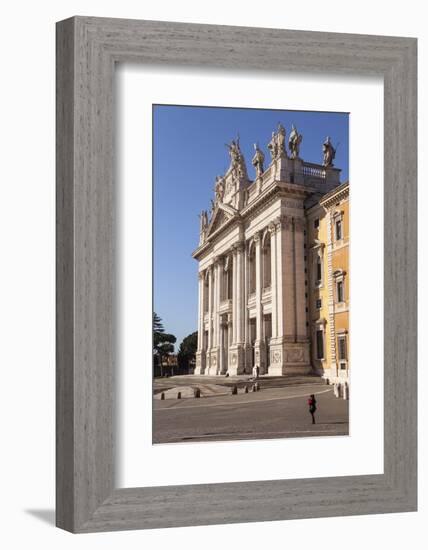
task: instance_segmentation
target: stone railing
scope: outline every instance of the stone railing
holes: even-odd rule
[[[246,204],[249,204],[257,195],[257,187],[256,182],[253,182],[247,189],[247,197]]]
[[[271,177],[272,175],[273,170],[273,166],[271,164],[265,171],[262,175],[263,179],[263,183],[267,183]]]
[[[320,168],[319,166],[308,164],[305,163],[303,166],[303,175],[306,176],[319,178],[324,179],[326,178],[326,172],[324,168]]]

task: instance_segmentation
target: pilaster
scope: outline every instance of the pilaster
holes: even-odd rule
[[[277,245],[281,250],[281,260],[277,265],[277,276],[278,286],[281,287],[282,295],[278,307],[281,311],[281,322],[278,327],[278,337],[282,337],[288,341],[294,342],[296,338],[296,315],[295,292],[295,253],[294,230],[292,217],[287,216],[283,216],[280,221],[279,230],[277,234]]]
[[[275,333],[274,322],[272,328],[272,337],[270,341],[270,365],[268,370],[270,375],[282,375],[290,373],[298,373],[305,374],[311,372],[309,348],[309,342],[306,335],[306,312],[304,260],[304,221],[287,216],[282,216],[276,223],[275,255],[276,261],[275,277],[277,312],[277,328]],[[272,294],[272,309],[274,309],[274,298]]]
[[[329,209],[326,214],[327,230],[327,268],[328,274],[327,278],[328,284],[328,319],[330,355],[330,378],[335,379],[338,374],[338,369],[336,355],[336,341],[335,318],[334,287],[334,283],[332,261],[332,253],[333,245],[332,232],[333,232],[331,216],[331,212]]]
[[[294,257],[295,301],[295,322],[296,326],[295,335],[297,342],[306,342],[308,339],[307,321],[308,315],[306,311],[306,307],[307,301],[305,296],[307,281],[307,273],[305,273],[305,235],[306,223],[304,218],[294,218]]]
[[[268,229],[271,235],[271,289],[272,311],[272,338],[276,338],[278,333],[278,299],[277,276],[277,241],[276,237],[277,229],[277,223],[273,222],[269,225]]]

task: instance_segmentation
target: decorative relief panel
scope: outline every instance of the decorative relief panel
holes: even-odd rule
[[[304,354],[303,349],[290,349],[288,350],[287,351],[287,361],[292,363],[299,362],[303,362],[304,360]]]
[[[274,363],[281,363],[282,357],[281,351],[278,351],[278,350],[271,353],[271,362]]]

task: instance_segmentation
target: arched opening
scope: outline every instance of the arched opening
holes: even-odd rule
[[[266,289],[271,286],[271,238],[270,233],[267,233],[264,240],[263,247],[263,288]]]
[[[256,289],[256,266],[255,249],[254,245],[250,245],[249,253],[248,258],[249,267],[248,271],[249,275],[249,293],[251,294],[255,293]]]

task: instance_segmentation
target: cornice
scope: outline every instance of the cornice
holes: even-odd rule
[[[249,217],[259,213],[271,202],[278,196],[282,198],[290,198],[290,195],[303,199],[316,191],[312,188],[297,184],[285,183],[275,180],[252,202],[246,206],[239,212],[235,210],[235,214],[227,220],[214,232],[207,238],[207,240],[192,253],[192,257],[196,259],[203,253],[211,248],[221,234],[226,230],[231,228],[235,223],[244,223]],[[282,225],[288,227],[288,221],[282,216]],[[302,223],[298,221],[296,228],[303,227]]]
[[[346,182],[335,188],[320,199],[319,204],[323,206],[323,207],[327,209],[335,205],[338,202],[336,201],[345,199],[349,197],[349,182]]]

